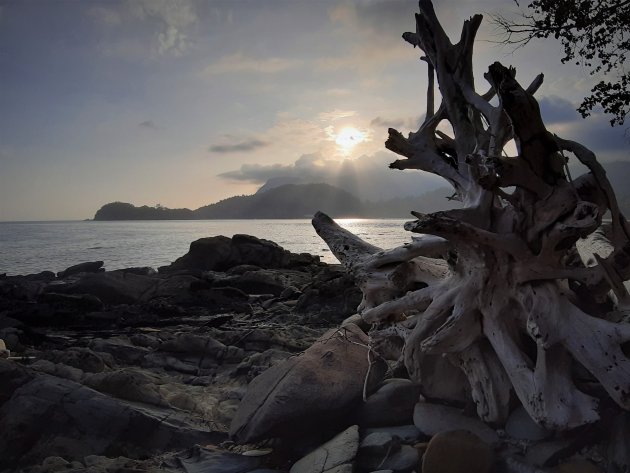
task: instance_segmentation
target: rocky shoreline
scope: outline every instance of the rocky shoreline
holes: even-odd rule
[[[105,272],[102,262],[87,262],[56,274],[49,272],[23,276],[0,276],[0,337],[6,345],[0,355],[0,472],[116,472],[321,473],[372,472],[597,471],[610,465],[629,465],[627,444],[609,440],[628,438],[628,414],[607,419],[591,429],[560,435],[545,430],[516,409],[505,426],[488,426],[475,418],[465,396],[427,399],[423,388],[407,379],[405,369],[373,356],[367,328],[355,314],[362,295],[341,266],[322,264],[316,256],[291,253],[271,242],[244,235],[200,239],[192,243],[189,253],[157,271],[145,267]]]

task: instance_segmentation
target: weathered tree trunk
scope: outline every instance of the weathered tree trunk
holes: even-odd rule
[[[569,429],[598,420],[598,397],[578,387],[574,367],[582,365],[619,406],[630,410],[630,360],[623,347],[630,339],[630,324],[607,320],[604,301],[612,288],[619,301],[628,300],[623,281],[630,278],[630,228],[619,210],[612,187],[593,153],[579,144],[559,138],[546,130],[533,94],[543,81],[541,74],[525,89],[516,81],[516,71],[494,62],[485,76],[492,89],[481,96],[474,89],[472,65],[473,42],[482,18],[479,14],[464,23],[459,42],[453,45],[440,25],[430,0],[420,0],[415,33],[404,33],[403,39],[424,51],[424,59],[436,74],[443,102],[436,112],[429,101],[425,123],[407,138],[392,128],[385,147],[405,158],[390,164],[393,169],[418,169],[437,174],[452,184],[464,208],[425,215],[412,212],[418,219],[407,223],[405,229],[422,235],[403,247],[385,251],[366,243],[319,212],[312,221],[315,228],[341,262],[354,274],[364,296],[358,311],[378,335],[390,326],[405,340],[402,356],[411,377],[422,382],[422,366],[435,355],[445,356],[466,374],[479,417],[489,422],[501,422],[508,415],[511,395],[515,394],[534,420],[551,429]],[[597,264],[586,267],[577,256],[576,242],[597,230],[606,211],[612,212],[612,251],[607,256],[595,255]],[[565,175],[566,159],[563,150],[574,154],[591,172],[572,181]],[[508,158],[503,147],[514,138],[519,155]],[[443,119],[451,124],[454,136],[447,136],[436,128]],[[496,95],[500,103],[495,107],[488,102]]]

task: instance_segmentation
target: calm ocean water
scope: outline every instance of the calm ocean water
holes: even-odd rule
[[[309,220],[300,220],[230,220],[176,221],[124,221],[108,222],[86,221],[22,222],[0,222],[0,272],[11,275],[35,273],[46,270],[60,271],[71,265],[87,261],[103,260],[107,270],[138,266],[157,267],[168,264],[187,252],[191,242],[202,237],[221,235],[248,234],[273,241],[295,253],[305,252],[321,256],[323,262],[334,263],[338,262],[313,229]],[[338,223],[373,244],[385,248],[394,247],[411,240],[411,234],[403,230],[403,224],[407,219],[339,219]]]

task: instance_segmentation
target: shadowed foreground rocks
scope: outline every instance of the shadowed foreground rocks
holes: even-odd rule
[[[587,429],[560,434],[540,429],[521,409],[515,408],[504,425],[487,425],[476,418],[469,389],[450,370],[426,371],[423,384],[411,382],[404,368],[395,363],[398,345],[385,336],[376,344],[369,327],[354,313],[361,294],[340,266],[320,264],[315,257],[291,254],[272,243],[240,236],[234,240],[219,238],[190,252],[180,267],[155,271],[148,267],[104,272],[100,262],[75,266],[86,271],[46,272],[28,276],[0,277],[0,388],[0,471],[40,473],[65,472],[117,473],[142,472],[229,473],[367,473],[376,471],[402,473],[560,471],[622,471],[630,463],[627,445],[630,428],[628,416],[611,415]],[[255,262],[245,246],[271,252]],[[210,253],[225,251],[220,258]]]

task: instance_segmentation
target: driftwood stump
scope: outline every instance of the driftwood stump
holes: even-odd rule
[[[426,117],[418,131],[406,137],[391,128],[385,147],[403,157],[389,165],[394,169],[418,169],[440,175],[452,185],[463,208],[424,215],[412,212],[417,219],[405,224],[405,229],[420,234],[411,244],[385,251],[366,243],[320,212],[313,219],[314,227],[340,261],[353,273],[364,294],[358,313],[373,326],[372,335],[393,332],[402,339],[401,357],[412,379],[422,383],[426,364],[444,357],[466,375],[479,417],[490,423],[503,423],[516,397],[535,421],[552,430],[569,429],[599,420],[600,388],[622,409],[630,410],[630,361],[627,343],[630,339],[630,324],[610,315],[614,303],[624,310],[628,295],[622,281],[630,278],[630,228],[618,207],[611,185],[593,153],[583,146],[554,135],[545,128],[534,94],[544,80],[541,73],[525,89],[517,82],[515,69],[494,62],[485,75],[491,89],[481,95],[475,92],[472,64],[473,42],[483,16],[477,14],[464,23],[459,41],[453,45],[440,24],[430,0],[420,0],[415,32],[402,34],[405,41],[422,49],[430,74],[428,97],[433,98],[433,73],[437,78],[442,101],[436,112],[429,99]],[[598,230],[607,211],[612,219],[609,255],[594,255],[597,264],[586,266],[579,257],[575,242]],[[591,171],[573,180],[566,171],[569,155],[573,155]],[[507,156],[504,149],[513,138],[519,155]],[[452,126],[452,137],[436,129],[443,120]],[[496,95],[499,105],[489,103]]]

